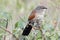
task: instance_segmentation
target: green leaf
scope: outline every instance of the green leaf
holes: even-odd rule
[[[15,23],[15,28],[18,27],[18,22]]]

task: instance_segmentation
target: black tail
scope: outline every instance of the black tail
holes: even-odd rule
[[[22,35],[24,36],[28,36],[32,28],[32,26],[28,24],[23,31]]]

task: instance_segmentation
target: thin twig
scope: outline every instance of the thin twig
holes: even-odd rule
[[[8,18],[6,21],[7,22],[6,25],[6,29],[8,26]]]
[[[41,35],[43,40],[46,40],[45,35],[44,36],[41,26],[40,29]]]
[[[19,16],[19,17],[24,23],[28,23],[26,22],[25,22],[23,18]]]
[[[4,21],[6,21],[6,30],[8,26],[8,19]],[[4,35],[4,40],[6,39],[6,35]]]
[[[12,36],[16,38],[16,40],[19,40],[14,34],[4,28],[0,26],[0,28],[12,35],[14,35]]]

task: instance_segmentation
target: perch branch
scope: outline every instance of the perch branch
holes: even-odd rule
[[[15,35],[6,29],[0,26],[0,28],[12,35],[14,35],[12,36],[16,38],[16,40],[19,40]]]
[[[39,29],[41,33],[42,39],[45,40],[46,40],[45,35],[44,36],[41,26],[40,29]]]

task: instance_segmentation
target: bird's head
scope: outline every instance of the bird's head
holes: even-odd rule
[[[35,9],[36,13],[41,14],[41,15],[45,13],[43,12],[45,12],[47,8],[44,6],[37,6]]]

